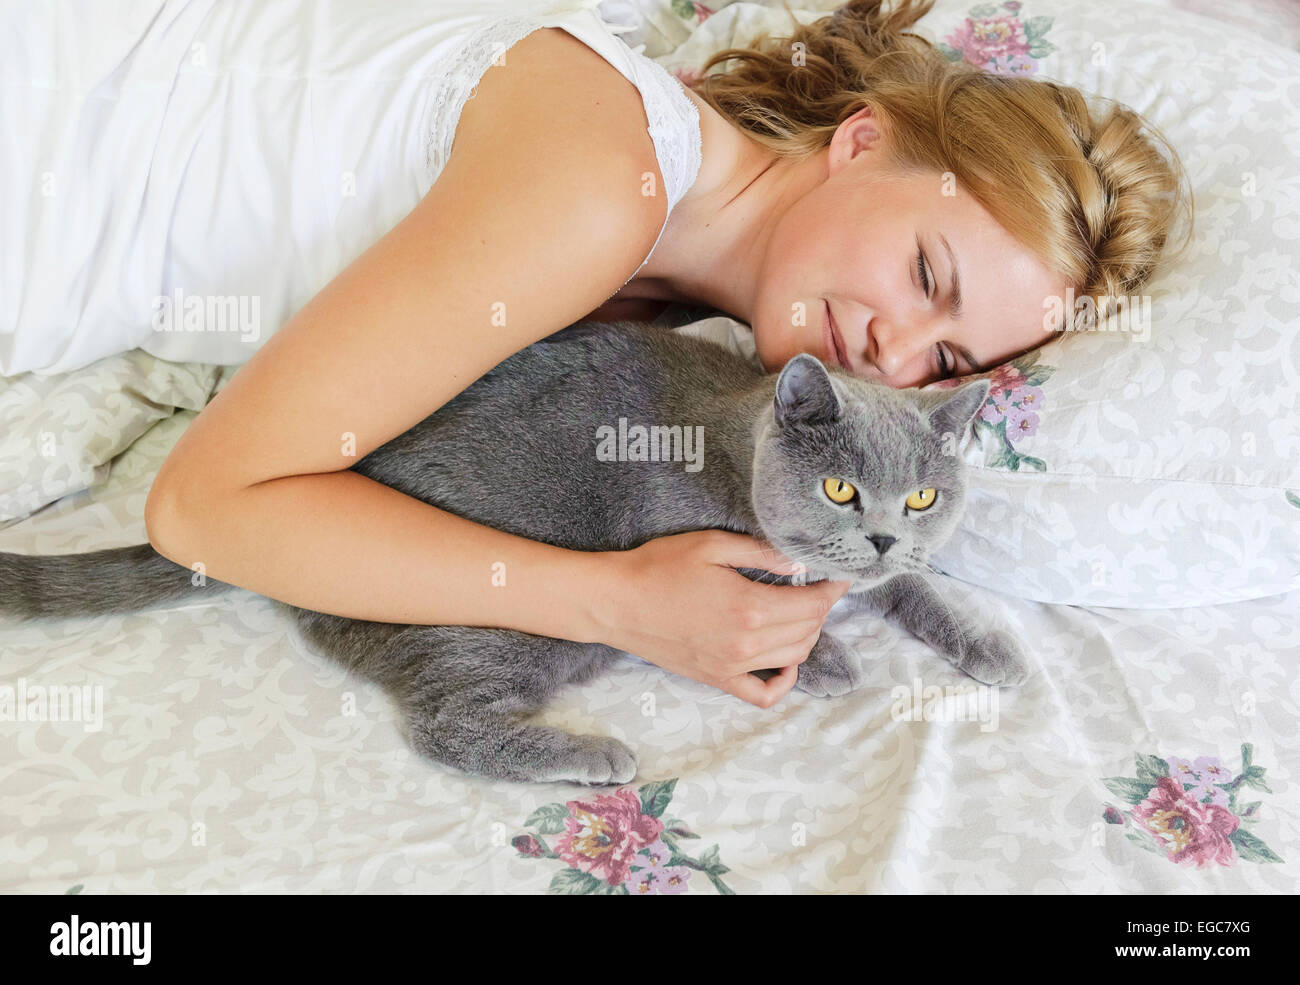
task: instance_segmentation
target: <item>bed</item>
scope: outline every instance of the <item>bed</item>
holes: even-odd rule
[[[636,782],[608,788],[493,782],[448,773],[409,752],[385,694],[312,652],[277,604],[240,589],[211,600],[117,616],[27,624],[0,620],[0,890],[10,893],[1040,893],[1283,893],[1296,891],[1300,808],[1293,773],[1300,759],[1300,576],[1275,557],[1266,591],[1244,587],[1216,605],[1149,597],[1137,605],[1076,604],[980,579],[955,551],[945,590],[994,615],[1031,643],[1034,675],[1019,689],[980,688],[915,639],[842,603],[826,625],[861,651],[868,682],[852,695],[827,701],[796,692],[766,711],[627,655],[608,676],[568,691],[539,720],[575,731],[615,735],[640,753]],[[11,381],[0,397],[6,427],[40,431],[22,407],[92,417],[92,393],[113,387],[136,394],[133,409],[106,408],[117,441],[90,443],[41,482],[10,483],[0,551],[69,553],[144,542],[143,507],[154,474],[190,420],[231,374],[219,367],[163,365],[136,355],[97,381]],[[642,19],[637,40],[667,68],[699,61],[688,46],[713,22],[713,46],[776,15],[767,4],[682,5],[611,0],[610,8]],[[1208,4],[1133,4],[1177,27],[1191,22],[1293,58],[1300,49],[1300,26],[1279,6],[1261,2],[1220,25]],[[1295,339],[1300,293],[1291,279],[1284,321]],[[947,15],[961,17],[967,4],[946,4]]]

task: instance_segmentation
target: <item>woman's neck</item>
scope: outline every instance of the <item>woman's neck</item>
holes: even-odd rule
[[[751,138],[690,89],[683,87],[700,113],[702,163],[695,181],[673,210],[650,259],[611,300],[650,300],[710,306],[750,324],[752,299],[757,295],[756,281],[771,230],[781,214],[825,177],[824,154],[800,161],[780,157]]]

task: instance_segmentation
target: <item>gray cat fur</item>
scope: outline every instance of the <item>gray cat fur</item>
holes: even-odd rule
[[[656,537],[709,527],[757,535],[808,568],[804,580],[848,579],[856,605],[893,620],[984,684],[1017,684],[1028,672],[1017,641],[950,607],[925,577],[928,555],[952,536],[964,504],[964,471],[953,450],[989,392],[987,380],[946,391],[897,390],[858,379],[805,353],[792,358],[779,374],[766,374],[713,343],[633,323],[579,322],[514,354],[419,424],[360,459],[353,470],[451,513],[533,540],[587,552],[630,549]],[[636,774],[636,755],[620,741],[527,724],[526,718],[565,685],[590,680],[617,659],[620,650],[495,628],[390,624],[349,619],[289,606],[308,641],[347,667],[383,685],[397,700],[411,746],[425,757],[470,774],[519,781],[628,783]],[[0,613],[26,618],[88,616],[172,603],[231,587],[211,578],[196,587],[189,571],[144,545],[63,556],[0,555]],[[691,472],[684,461],[602,461],[597,458],[597,428],[618,426],[619,417],[633,425],[703,427],[703,468]],[[817,696],[843,695],[863,683],[860,659],[825,631],[798,672],[798,688]],[[821,489],[827,476],[846,479],[860,491],[848,504],[834,504]],[[919,513],[902,505],[911,491],[937,488],[935,504]],[[737,568],[747,577],[773,584],[796,580],[756,569]]]

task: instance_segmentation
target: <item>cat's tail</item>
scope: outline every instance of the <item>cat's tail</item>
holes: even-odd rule
[[[26,555],[0,552],[0,615],[25,619],[46,617],[67,618],[133,611],[157,604],[205,597],[233,587],[171,561],[147,544],[69,555]]]

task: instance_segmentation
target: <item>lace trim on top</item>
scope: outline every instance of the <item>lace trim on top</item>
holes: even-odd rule
[[[683,90],[683,84],[663,67],[643,54],[643,43],[630,51],[652,138],[669,199],[669,214],[696,179],[702,160],[699,111]],[[478,82],[496,58],[532,31],[543,26],[541,17],[534,15],[491,19],[471,32],[436,85],[430,111],[426,163],[429,178],[434,180],[449,158],[461,110],[476,91]],[[636,26],[604,24],[611,34],[622,34]],[[588,0],[585,9],[592,9],[594,2]]]

